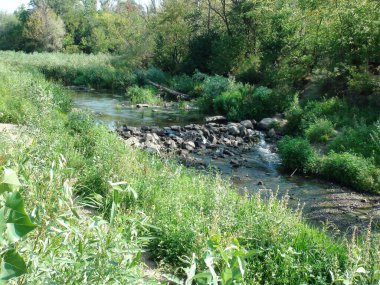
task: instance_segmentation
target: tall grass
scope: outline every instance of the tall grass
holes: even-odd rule
[[[22,250],[28,257],[30,273],[24,277],[30,284],[59,283],[105,283],[118,284],[148,283],[136,258],[141,249],[148,249],[155,258],[181,277],[192,255],[196,256],[197,273],[207,269],[204,260],[210,252],[209,241],[217,236],[222,247],[228,246],[236,240],[252,254],[246,260],[246,264],[243,284],[351,284],[377,284],[380,267],[379,236],[370,232],[367,238],[351,240],[330,237],[323,229],[318,230],[306,225],[299,212],[292,212],[288,209],[286,200],[279,200],[274,196],[265,201],[258,195],[240,196],[232,186],[219,176],[205,175],[195,170],[185,168],[170,160],[163,160],[153,155],[127,147],[121,139],[103,126],[95,124],[88,115],[76,110],[66,110],[57,103],[65,100],[66,92],[54,93],[57,86],[46,81],[40,76],[35,77],[28,71],[16,71],[12,68],[2,66],[0,85],[0,107],[9,96],[22,107],[25,101],[38,111],[29,112],[29,107],[19,108],[21,121],[17,116],[9,116],[7,121],[26,124],[16,144],[4,135],[0,135],[0,163],[16,170],[22,178],[27,199],[27,208],[31,209],[35,220],[39,227],[29,241],[21,244]],[[38,98],[48,98],[44,104],[40,104],[27,89],[39,90],[39,85],[44,90]],[[223,259],[220,255],[214,261],[217,275],[223,266]],[[34,78],[33,84],[22,85],[20,78]],[[92,211],[87,213],[82,209],[78,209],[78,205],[92,206]],[[118,189],[108,182],[124,181]],[[18,86],[18,92],[13,92],[10,86]],[[28,124],[30,114],[34,124]],[[57,96],[46,96],[53,93]]]
[[[125,90],[125,88],[135,83],[136,78],[133,72],[126,66],[125,68],[115,67],[114,63],[119,61],[119,57],[103,54],[92,55],[82,54],[44,53],[39,53],[27,54],[22,52],[4,51],[0,51],[0,61],[15,66],[20,66],[37,69],[47,77],[53,79],[60,81],[66,85],[86,86],[98,89],[112,89]]]

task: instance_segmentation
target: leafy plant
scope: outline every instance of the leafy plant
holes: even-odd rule
[[[155,93],[157,93],[155,89],[146,87],[131,86],[133,87],[128,88],[126,96],[128,100],[130,100],[131,103],[136,104],[141,103],[154,104],[158,104],[162,103],[162,99]]]
[[[1,251],[2,253],[0,279],[2,281],[7,281],[13,278],[21,276],[27,272],[27,267],[25,261],[16,250],[16,245],[18,241],[32,231],[37,227],[32,221],[29,215],[25,212],[23,199],[19,191],[22,186],[15,171],[5,168],[2,171],[0,181],[0,193],[3,197],[2,202],[2,207],[0,210],[0,217]]]
[[[360,156],[345,152],[343,153],[336,153],[332,152],[323,158],[321,168],[321,175],[326,178],[347,185],[354,187],[357,191],[376,192],[380,192],[380,171],[371,161]]]
[[[327,142],[332,136],[334,132],[334,128],[332,122],[326,119],[320,119],[318,120],[312,124],[305,130],[305,134],[307,138],[308,138],[310,142]]]
[[[191,266],[186,269],[187,276],[186,285],[191,285],[194,280],[199,285],[206,284],[212,284],[216,285],[219,284],[223,285],[244,284],[245,276],[246,259],[247,259],[254,255],[257,251],[247,251],[240,245],[238,240],[234,238],[231,245],[225,248],[221,244],[221,236],[213,236],[208,243],[208,250],[205,254],[203,260],[206,266],[207,270],[202,272],[196,273],[197,265],[197,260],[194,254],[191,262]]]
[[[316,152],[313,148],[308,141],[302,138],[293,138],[286,136],[280,141],[278,145],[279,149],[279,154],[282,160],[283,167],[290,171],[296,171],[297,169],[305,173],[314,171],[317,163],[317,156]]]

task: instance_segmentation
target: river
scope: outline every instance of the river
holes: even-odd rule
[[[229,177],[239,190],[250,193],[260,191],[264,196],[273,193],[277,193],[279,197],[287,197],[290,207],[294,208],[303,207],[303,216],[311,223],[319,226],[323,224],[341,233],[347,233],[352,232],[353,228],[357,227],[361,230],[365,230],[370,222],[374,231],[380,231],[380,196],[359,193],[347,188],[313,178],[295,175],[291,177],[278,171],[278,167],[281,163],[277,154],[273,151],[274,147],[265,140],[265,136],[261,133],[259,142],[253,146],[249,152],[241,154],[240,158],[246,161],[243,167],[234,168],[230,166],[229,158],[222,158],[202,157],[209,164],[218,167],[222,174]],[[193,123],[203,123],[204,116],[195,110],[184,110],[175,105],[169,107],[137,108],[131,105],[121,96],[115,94],[88,92],[75,92],[73,100],[75,107],[89,110],[95,113],[99,121],[105,123],[112,129],[122,125],[126,125],[138,127],[145,126],[157,126],[162,127],[176,125],[182,126]]]

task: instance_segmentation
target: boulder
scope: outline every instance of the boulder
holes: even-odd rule
[[[245,120],[239,123],[247,129],[253,129],[254,127],[253,123],[251,123],[253,122],[249,120]]]
[[[190,141],[186,141],[182,144],[182,148],[187,150],[190,151],[194,150],[195,149],[195,145],[194,142]]]
[[[236,136],[240,134],[240,131],[238,127],[236,126],[238,125],[233,124],[229,124],[228,126],[228,130],[229,134]]]
[[[264,118],[259,122],[258,127],[261,130],[267,131],[270,130],[273,126],[273,125],[279,122],[278,119],[274,118]]]

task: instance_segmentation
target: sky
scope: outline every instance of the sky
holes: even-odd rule
[[[0,0],[0,11],[5,11],[9,13],[13,13],[19,6],[23,4],[27,5],[28,4],[30,0]],[[145,4],[143,5],[150,3],[150,0],[138,0],[135,2],[139,2],[141,4]],[[64,1],[66,0],[61,0]]]

